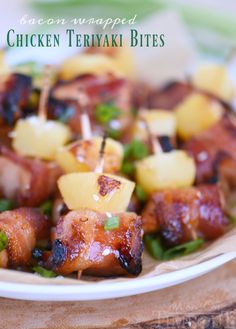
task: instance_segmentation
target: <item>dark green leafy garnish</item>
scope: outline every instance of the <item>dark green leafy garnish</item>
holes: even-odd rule
[[[40,266],[34,266],[33,268],[34,272],[38,273],[39,274],[43,277],[48,278],[52,278],[57,276],[58,275],[54,272],[50,270],[48,270]]]
[[[51,216],[52,210],[52,202],[51,200],[47,200],[47,201],[43,203],[40,207],[41,210],[45,215],[50,216]]]
[[[146,192],[144,190],[140,185],[136,185],[135,192],[136,196],[138,199],[138,200],[142,202],[146,202],[148,198],[148,196]]]
[[[104,223],[104,229],[106,230],[110,230],[108,231],[119,228],[119,217],[115,216],[113,216],[111,217],[106,219]]]
[[[13,209],[13,205],[14,206],[12,201],[7,199],[0,199],[0,212],[1,212]]]
[[[0,252],[7,248],[8,243],[8,239],[6,234],[4,232],[0,231]]]
[[[148,251],[152,257],[158,260],[170,260],[174,258],[184,256],[189,254],[197,250],[203,245],[204,241],[204,240],[200,238],[193,241],[188,242],[168,249],[165,249],[162,242],[161,237],[157,237],[152,235],[145,235],[144,239],[145,245]]]
[[[142,142],[138,140],[133,140],[132,142],[124,146],[124,158],[123,163],[121,168],[121,172],[127,175],[131,175],[135,172],[135,167],[134,163],[136,160],[140,160],[148,156],[148,147]]]
[[[96,106],[95,113],[95,117],[98,123],[105,125],[109,123],[112,119],[116,119],[116,118],[120,117],[121,113],[122,113],[120,109],[115,106],[111,104],[107,104],[103,103],[105,104],[100,104]]]
[[[109,128],[107,130],[107,136],[113,139],[119,139],[121,136],[121,131],[117,129]]]
[[[135,170],[135,166],[134,163],[130,162],[127,161],[126,163],[125,160],[122,164],[121,168],[121,172],[126,175],[131,175],[133,174]]]
[[[125,144],[124,154],[124,158],[127,159],[129,158],[135,160],[140,160],[148,156],[148,149],[146,145],[141,141],[137,140],[133,140],[132,142],[126,145]]]

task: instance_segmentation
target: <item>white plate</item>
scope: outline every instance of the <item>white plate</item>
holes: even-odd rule
[[[43,284],[29,284],[5,282],[0,282],[0,296],[9,298],[38,301],[74,301],[97,300],[108,299],[135,295],[158,290],[185,282],[207,273],[224,264],[236,258],[236,253],[228,253],[214,258],[197,265],[192,266],[184,269],[151,277],[131,279],[119,282],[112,282],[110,279],[109,282],[104,281],[93,283],[89,282],[81,285],[61,285],[53,284],[49,285]]]

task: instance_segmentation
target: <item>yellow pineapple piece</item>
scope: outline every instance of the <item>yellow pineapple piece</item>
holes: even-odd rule
[[[68,127],[62,123],[54,121],[41,119],[40,117],[33,116],[28,118],[18,120],[14,129],[13,136],[13,147],[15,151],[23,156],[34,157],[46,160],[54,160],[56,153],[58,148],[66,144],[69,140],[71,135]]]
[[[58,181],[58,186],[64,201],[69,209],[74,210],[81,208],[87,208],[103,212],[121,212],[125,211],[128,205],[135,186],[134,183],[124,178],[118,176],[106,174],[102,174],[90,172],[82,173],[72,173],[61,176]]]
[[[193,76],[192,81],[193,79],[193,85],[198,88],[210,93],[218,97],[227,102],[231,101],[235,93],[235,89],[225,66],[217,64],[203,64],[198,68]]]
[[[149,195],[155,191],[163,190],[167,188],[177,188],[191,186],[195,180],[196,168],[194,161],[185,151],[180,150],[177,150],[166,153],[162,153],[150,156],[136,163],[136,180],[138,185],[140,185]]]
[[[56,158],[57,163],[59,164],[66,173],[77,172],[91,171],[95,170],[99,156],[99,152],[101,147],[102,139],[101,137],[95,137],[90,140],[82,140],[60,148],[57,153]],[[119,172],[123,159],[123,148],[122,144],[110,138],[106,138],[106,143],[104,155],[104,165],[103,172],[108,173],[114,174]]]
[[[198,93],[194,93],[184,99],[175,109],[176,118],[177,126],[177,132],[180,137],[185,140],[189,139],[193,136],[207,129],[215,123],[222,117],[224,110],[223,106],[219,102],[212,99],[205,95]]]

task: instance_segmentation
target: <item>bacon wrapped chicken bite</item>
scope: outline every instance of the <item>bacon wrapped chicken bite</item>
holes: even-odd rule
[[[199,185],[201,186],[178,189],[168,189],[161,192],[154,193],[145,208],[142,214],[142,222],[145,233],[153,233],[160,232],[168,246],[177,245],[189,241],[198,237],[202,237],[207,240],[215,239],[223,234],[228,224],[228,221],[224,213],[224,201],[219,187],[215,185]]]
[[[87,209],[79,209],[74,211],[70,211],[67,215],[61,217],[56,227],[55,235],[52,244],[52,253],[48,261],[48,266],[58,273],[65,274],[69,274],[76,271],[84,271],[89,274],[103,276],[129,274],[137,275],[141,272],[142,266],[141,258],[143,249],[141,221],[140,217],[133,213],[103,213]]]
[[[14,200],[15,204],[19,206],[37,206],[49,198],[55,191],[58,177],[61,175],[61,170],[55,163],[49,162],[44,162],[38,159],[25,158],[15,153],[4,147],[0,147],[0,195],[6,198]]]
[[[206,182],[218,175],[218,169],[221,162],[225,157],[229,157],[236,161],[236,126],[235,119],[231,116],[225,116],[218,122],[208,130],[194,137],[183,146],[194,159],[196,164],[197,171],[196,176],[196,182],[201,183]]]
[[[49,234],[49,222],[45,216],[38,209],[28,208],[18,208],[18,209],[2,212],[0,215],[0,232],[6,236],[6,242],[5,249],[0,252],[0,267],[11,267],[15,268],[19,266],[23,266],[28,265],[31,259],[31,253],[36,244],[37,240],[48,238]]]

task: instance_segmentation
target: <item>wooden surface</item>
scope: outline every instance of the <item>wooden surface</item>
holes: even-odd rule
[[[68,329],[101,328],[106,329],[113,328],[152,329],[174,328],[179,329],[185,328],[198,329],[236,329],[236,260],[210,273],[199,278],[183,284],[156,292],[132,297],[101,301],[91,302],[40,302],[20,301],[5,299],[0,299],[0,312],[1,328],[6,329]]]

